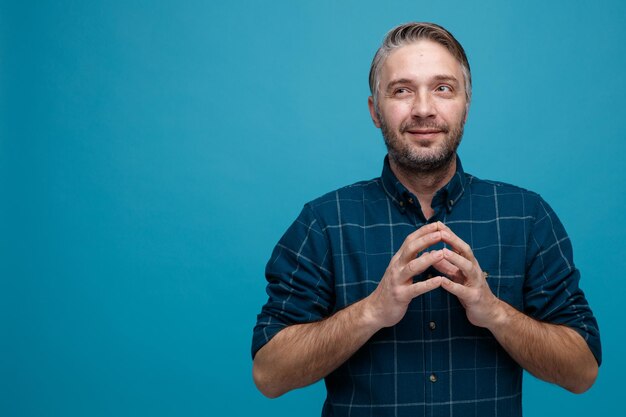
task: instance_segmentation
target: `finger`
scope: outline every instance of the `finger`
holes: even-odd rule
[[[440,226],[436,223],[429,223],[419,228],[413,232],[409,234],[405,240],[405,242],[408,240],[412,240],[433,232],[440,230]]]
[[[461,284],[455,282],[446,278],[442,278],[441,287],[450,293],[456,296],[460,301],[464,301],[469,299],[471,294],[471,289]]]
[[[410,240],[406,239],[399,251],[400,253],[400,261],[404,263],[408,263],[415,259],[418,254],[426,249],[442,240],[441,232],[437,231],[432,232]]]
[[[434,264],[443,260],[443,254],[441,250],[438,250],[425,253],[409,262],[403,270],[402,273],[402,279],[405,280],[411,279],[415,275],[421,274],[430,266]]]
[[[441,286],[443,278],[441,277],[435,277],[430,279],[423,281],[418,282],[411,285],[408,290],[411,294],[411,298],[414,298]]]
[[[453,275],[459,272],[459,268],[454,265],[444,258],[440,261],[434,264],[433,263],[433,267],[437,269],[440,272],[446,275]]]
[[[446,248],[442,250],[445,260],[449,262],[460,270],[466,278],[471,280],[475,280],[477,276],[483,276],[477,273],[480,269],[475,262],[473,262],[458,254]]]
[[[444,229],[441,231],[442,239],[445,243],[449,244],[455,251],[467,259],[471,261],[475,261],[475,258],[470,246],[456,235],[452,231],[449,227],[443,225]]]
[[[460,283],[464,283],[464,277],[462,273],[459,268],[452,264],[446,259],[442,259],[442,260],[433,264],[433,267],[446,276],[456,282]]]

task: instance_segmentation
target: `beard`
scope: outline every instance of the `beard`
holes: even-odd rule
[[[464,116],[459,124],[451,127],[448,124],[422,120],[413,120],[400,124],[400,135],[411,129],[437,129],[446,135],[441,143],[429,148],[404,140],[389,128],[384,118],[379,117],[382,134],[390,157],[403,171],[419,174],[437,173],[444,170],[454,159],[462,138],[464,129]]]

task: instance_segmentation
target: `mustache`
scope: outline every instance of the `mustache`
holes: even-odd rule
[[[446,124],[442,124],[431,121],[421,120],[413,120],[415,121],[406,122],[402,123],[400,127],[400,132],[403,133],[407,132],[408,130],[417,129],[429,129],[438,130],[445,133],[449,133],[449,126]]]

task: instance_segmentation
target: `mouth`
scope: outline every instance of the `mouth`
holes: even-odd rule
[[[444,132],[443,130],[430,128],[426,129],[418,129],[412,128],[414,129],[408,129],[404,131],[415,138],[420,139],[433,139],[439,134]]]
[[[413,139],[429,141],[439,137],[439,135],[448,133],[448,126],[443,123],[438,123],[434,121],[414,121],[403,123],[400,127],[401,133],[407,134]]]
[[[414,134],[428,134],[441,133],[442,131],[443,130],[430,128],[428,129],[409,129],[405,130],[409,133]]]

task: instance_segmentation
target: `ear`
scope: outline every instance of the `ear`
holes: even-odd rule
[[[368,96],[368,105],[371,117],[374,124],[377,128],[381,128],[381,124],[377,113],[375,108],[374,101],[372,96]]]

